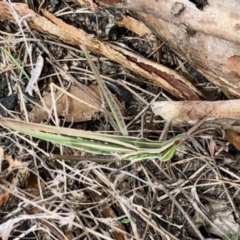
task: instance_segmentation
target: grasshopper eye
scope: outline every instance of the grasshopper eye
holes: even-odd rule
[[[176,145],[180,144],[181,140],[176,140],[174,143],[174,145]]]

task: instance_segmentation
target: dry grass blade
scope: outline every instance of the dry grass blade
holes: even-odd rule
[[[107,102],[110,109],[113,115],[118,127],[120,132],[124,135],[128,135],[127,127],[125,123],[122,115],[117,105],[108,89],[105,84],[101,78],[99,73],[96,68],[88,53],[86,48],[84,46],[80,46],[83,51],[85,55],[93,73],[95,77],[101,91],[104,97]]]

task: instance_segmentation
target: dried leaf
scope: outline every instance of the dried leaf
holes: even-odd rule
[[[4,206],[7,202],[9,198],[9,193],[7,192],[3,192],[5,193],[0,194],[0,207]]]
[[[92,0],[73,0],[74,2],[82,7],[84,6],[89,8],[90,10],[95,11],[95,9],[94,4]]]
[[[9,172],[16,168],[19,169],[19,176],[17,173],[15,176],[11,181],[12,184],[16,186],[18,185],[19,181],[19,180],[26,179],[26,178],[28,175],[28,171],[26,167],[21,161],[13,159],[10,155],[6,155],[5,158],[9,164],[8,170]],[[2,192],[0,195],[0,207],[4,206],[8,201],[10,196],[9,192]]]
[[[227,235],[229,234],[237,236],[238,232],[238,225],[234,219],[234,216],[231,208],[226,205],[225,203],[221,202],[215,203],[217,202],[215,202],[204,205],[209,217],[212,221],[213,224],[211,225],[207,222],[196,212],[196,215],[194,219],[198,219],[198,222],[199,226],[203,226],[205,230],[209,233],[214,234],[217,236],[221,237],[223,232]],[[221,229],[222,232],[222,233],[221,234],[217,229]]]
[[[99,100],[100,98],[98,91],[98,87],[95,85],[89,86],[85,86],[85,88],[91,95],[84,91],[80,88],[78,86],[72,85],[69,89],[68,93],[74,96],[80,100],[79,101],[66,95],[59,91],[54,92],[54,100],[58,99],[57,102],[52,103],[52,92],[43,97],[46,106],[53,112],[52,107],[55,103],[57,111],[57,115],[64,117],[66,122],[78,122],[89,121],[94,115],[102,110],[93,98],[94,97]],[[49,118],[49,114],[42,108],[35,106],[32,110],[30,114],[30,118],[32,122],[39,123],[45,119]],[[62,94],[59,100],[58,98]],[[85,102],[86,104],[82,103]]]
[[[28,176],[28,169],[24,163],[16,159],[13,159],[10,155],[6,155],[5,157],[9,164],[8,170],[9,172],[15,170],[13,169],[18,169],[18,174],[16,174],[14,178],[13,178],[11,182],[16,186],[17,186],[20,180],[26,180]]]
[[[240,134],[229,129],[225,131],[225,137],[230,143],[234,145],[234,147],[240,151]]]
[[[11,171],[16,168],[23,168],[25,167],[21,161],[15,160],[11,157],[13,156],[7,155],[5,156],[7,157],[5,157],[9,164],[8,171]]]

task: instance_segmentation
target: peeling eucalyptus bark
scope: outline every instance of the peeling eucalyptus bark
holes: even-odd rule
[[[240,2],[235,0],[221,1],[208,0],[208,5],[204,6],[202,10],[189,1],[185,0],[174,1],[172,0],[163,0],[159,1],[153,0],[129,0],[124,4],[118,5],[119,7],[129,9],[134,11],[134,15],[140,19],[163,41],[172,48],[175,52],[183,57],[214,84],[221,88],[224,93],[230,98],[240,97],[240,6]]]
[[[227,100],[225,101],[213,101],[215,102],[207,101],[168,101],[154,102],[151,106],[153,111],[155,115],[160,115],[166,122],[170,122],[174,125],[183,125],[188,124],[192,125],[205,118],[206,118],[205,122],[216,122],[220,123],[225,129],[229,124],[229,126],[236,122],[240,122],[240,100]]]

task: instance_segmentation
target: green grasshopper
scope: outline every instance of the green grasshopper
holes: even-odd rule
[[[169,161],[174,155],[179,144],[187,135],[187,133],[180,134],[168,140],[160,142],[158,141],[151,141],[144,138],[139,138],[124,136],[120,136],[90,132],[91,131],[76,130],[67,128],[31,123],[27,123],[22,121],[5,118],[0,117],[0,124],[3,126],[39,139],[52,142],[54,144],[59,144],[61,145],[90,153],[113,156],[118,160],[135,161],[139,161],[151,158],[158,158],[163,161]]]

